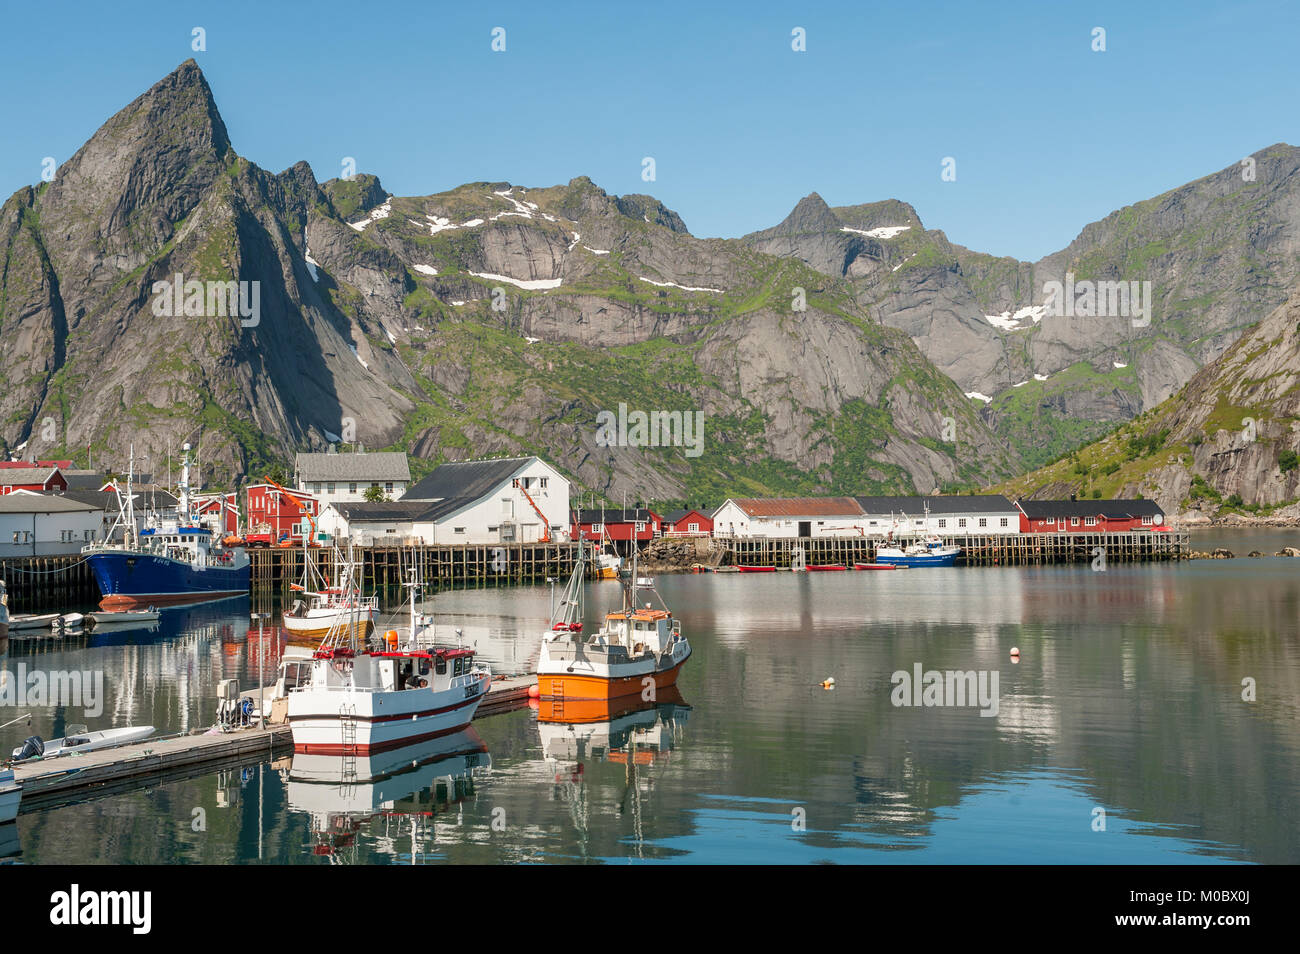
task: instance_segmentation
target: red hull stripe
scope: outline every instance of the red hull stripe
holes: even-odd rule
[[[104,609],[122,606],[143,606],[202,602],[248,595],[247,590],[233,590],[231,591],[214,591],[148,594],[111,594],[103,597],[100,602],[100,607]]]
[[[354,716],[356,722],[375,723],[380,723],[433,716],[456,710],[479,701],[485,697],[487,693],[481,693],[475,696],[452,705],[430,710],[378,716]],[[325,713],[289,716],[289,723],[308,720],[335,720],[339,718],[339,713]]]
[[[460,725],[433,732],[410,736],[406,736],[392,740],[368,745],[356,744],[352,745],[307,743],[295,744],[294,753],[322,755],[362,755],[383,752],[420,743],[464,730],[471,723],[467,722]],[[483,751],[476,749],[472,751]]]

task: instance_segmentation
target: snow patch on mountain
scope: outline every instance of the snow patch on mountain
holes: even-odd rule
[[[841,227],[841,231],[851,233],[860,234],[868,237],[880,239],[891,239],[905,231],[909,230],[911,226],[903,225],[905,226],[894,226],[880,227],[868,230],[857,229],[845,226]]]
[[[681,285],[673,282],[662,282],[653,280],[642,276],[637,276],[640,280],[659,287],[672,287],[689,291],[697,291],[719,293],[725,293],[724,290],[710,287],[688,286]]]
[[[491,273],[482,273],[470,271],[471,275],[489,280],[505,282],[527,290],[546,290],[556,288],[561,285],[562,279],[520,280]]]

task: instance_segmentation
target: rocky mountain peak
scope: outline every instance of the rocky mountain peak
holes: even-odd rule
[[[50,254],[57,264],[70,264],[65,258],[74,246],[89,242],[102,259],[115,259],[117,264],[139,264],[172,235],[173,224],[185,220],[233,156],[227,131],[201,69],[190,59],[110,118],[72,157],[62,164],[38,200],[43,230]]]
[[[689,234],[686,224],[679,215],[652,196],[640,194],[631,194],[623,196],[612,196],[598,186],[586,175],[570,180],[558,204],[558,212],[576,223],[588,216],[607,217],[616,215],[663,226],[675,232]]]

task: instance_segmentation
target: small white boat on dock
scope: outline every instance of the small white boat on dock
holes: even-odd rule
[[[86,725],[70,725],[67,736],[47,742],[34,735],[12,751],[12,758],[16,762],[38,757],[46,759],[119,746],[142,740],[154,734],[154,726],[133,726],[93,731],[88,731]]]

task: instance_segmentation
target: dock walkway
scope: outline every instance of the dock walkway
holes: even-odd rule
[[[15,779],[23,785],[20,815],[71,800],[70,794],[108,787],[115,791],[142,786],[147,779],[159,780],[203,774],[197,766],[212,767],[219,763],[288,754],[292,746],[291,728],[284,724],[237,729],[219,734],[207,734],[207,730],[196,730],[197,734],[157,738],[124,746],[13,765]],[[535,675],[495,679],[475,718],[512,711],[527,706],[529,687],[536,684]]]

